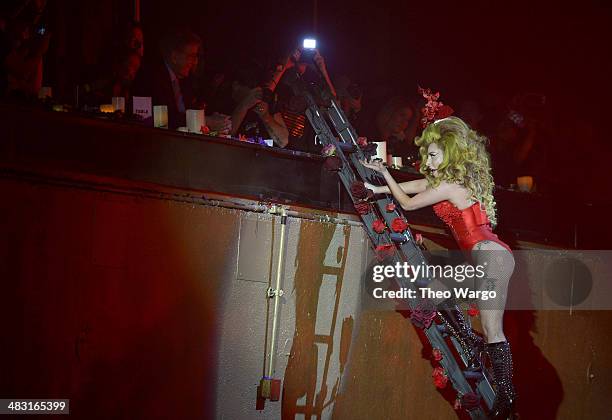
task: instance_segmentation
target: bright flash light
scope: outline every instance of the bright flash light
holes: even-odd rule
[[[316,39],[307,38],[303,40],[303,48],[306,49],[316,49]]]

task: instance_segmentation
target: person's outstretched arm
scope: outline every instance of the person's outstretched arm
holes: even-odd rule
[[[451,198],[452,188],[450,184],[443,182],[436,188],[427,188],[413,197],[409,197],[400,186],[393,178],[386,167],[379,161],[368,162],[362,161],[363,165],[380,173],[383,175],[391,193],[403,209],[407,211],[416,210]]]
[[[409,194],[416,194],[424,191],[427,187],[427,181],[424,177],[423,179],[421,179],[403,182],[398,184],[404,193]],[[376,194],[390,194],[391,192],[388,186],[376,186],[370,183],[364,182],[365,186]]]

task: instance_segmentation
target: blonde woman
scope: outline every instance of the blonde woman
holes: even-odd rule
[[[433,122],[426,127],[421,136],[414,139],[421,156],[421,172],[426,178],[397,184],[381,161],[362,162],[363,165],[384,175],[387,186],[365,185],[376,193],[391,193],[404,210],[410,211],[432,205],[434,211],[449,227],[460,248],[470,256],[474,264],[486,267],[484,288],[497,294],[494,305],[480,305],[482,326],[486,341],[485,350],[491,361],[497,395],[490,416],[494,418],[506,418],[512,415],[515,395],[512,379],[512,358],[510,348],[503,331],[503,315],[509,279],[514,269],[514,259],[510,248],[491,231],[497,220],[494,201],[492,193],[494,185],[490,167],[489,156],[485,147],[487,139],[473,130],[463,121],[456,117],[448,117]],[[459,332],[471,346],[478,346],[478,340],[468,326]]]

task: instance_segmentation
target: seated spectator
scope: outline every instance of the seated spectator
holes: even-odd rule
[[[96,81],[90,86],[91,92],[91,98],[87,101],[91,105],[95,104],[110,103],[112,97],[122,97],[126,98],[126,106],[130,106],[131,102],[133,83],[139,70],[141,63],[141,57],[136,50],[128,50],[121,54],[113,65],[112,74],[101,78]]]
[[[121,49],[125,48],[132,51],[136,52],[140,57],[144,57],[144,34],[141,25],[137,22],[130,22],[125,30],[123,42],[120,46]]]
[[[372,140],[387,142],[387,153],[396,156],[400,156],[404,158],[404,165],[419,159],[419,152],[418,148],[414,143],[414,139],[418,128],[419,116],[410,100],[402,97],[394,97],[385,104],[379,111],[376,116],[375,122],[376,128],[376,134]]]
[[[363,96],[361,88],[357,84],[352,82],[347,76],[342,76],[336,81],[337,93],[337,98],[342,109],[354,128],[357,128],[357,119],[362,107],[362,98]]]
[[[232,135],[236,137],[240,135],[252,138],[272,139],[277,146],[284,148],[288,143],[289,133],[281,114],[276,109],[276,103],[271,89],[270,80],[263,71],[256,70],[256,66],[243,66],[236,74],[232,84],[232,91],[231,95],[234,102],[232,114]]]
[[[509,110],[506,114],[502,115],[492,136],[490,150],[492,161],[493,174],[497,184],[506,186],[517,183],[517,177],[527,175],[534,177],[534,181],[540,191],[548,188],[547,176],[547,155],[546,144],[553,144],[549,125],[545,122],[547,118],[547,111],[543,104],[531,104],[525,95],[518,94],[508,106]]]
[[[185,109],[203,109],[205,105],[204,100],[195,96],[193,88],[193,77],[191,77],[197,66],[200,58],[201,40],[198,36],[189,31],[175,31],[166,36],[161,42],[162,62],[155,65],[145,71],[139,81],[137,91],[139,95],[152,97],[153,105],[167,105],[168,111],[169,127],[174,128],[185,125]],[[231,128],[231,121],[228,115],[213,114],[206,117],[207,123],[211,131],[228,133]]]

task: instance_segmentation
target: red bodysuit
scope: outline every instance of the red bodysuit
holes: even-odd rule
[[[499,239],[497,235],[492,232],[491,224],[484,210],[480,208],[480,203],[476,202],[471,206],[463,210],[459,210],[456,206],[449,201],[445,200],[434,205],[433,209],[437,216],[449,226],[455,239],[462,250],[471,251],[475,244],[481,241],[486,240],[492,241],[501,245],[510,251],[509,246]]]

